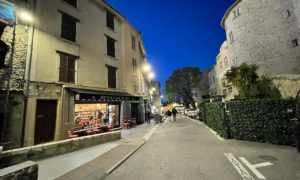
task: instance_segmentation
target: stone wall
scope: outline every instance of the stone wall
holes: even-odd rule
[[[25,68],[27,51],[28,33],[28,27],[24,25],[20,24],[16,26],[15,47],[13,58],[13,66],[10,83],[10,89],[13,90],[22,90],[24,85]],[[10,66],[10,59],[11,45],[13,38],[13,27],[7,26],[6,27],[2,35],[1,40],[5,42],[9,47],[10,51],[7,53],[5,61],[5,65]],[[8,68],[3,68],[5,69],[0,69],[0,89],[2,90],[6,89],[7,86]]]
[[[0,180],[12,180],[10,179],[19,180],[37,180],[38,178],[38,164],[32,161],[27,161],[25,162],[20,164],[5,168],[0,170]]]
[[[279,88],[282,98],[296,98],[298,91],[299,93],[300,87],[300,75],[280,75],[276,76],[273,76],[271,77],[273,82],[275,86]]]
[[[121,138],[121,134],[120,130],[115,132],[112,132],[94,135],[87,136],[71,139],[63,140],[58,142],[54,142],[37,145],[18,149],[14,149],[9,151],[5,151],[0,154],[0,168],[2,168],[20,163],[29,160],[36,160],[45,158],[73,151],[80,149],[89,147],[103,143],[117,140]]]
[[[259,75],[300,74],[300,46],[293,46],[293,40],[297,39],[299,45],[300,37],[300,25],[298,20],[297,22],[297,14],[300,11],[299,6],[295,6],[298,2],[291,0],[241,0],[228,10],[222,23],[225,27],[228,44],[228,60],[230,61],[237,60],[238,64],[245,62],[250,63],[254,63],[260,66],[258,72]]]

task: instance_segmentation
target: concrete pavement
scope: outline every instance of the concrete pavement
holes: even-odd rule
[[[300,179],[300,156],[294,147],[273,145],[271,144],[231,140],[222,140],[218,138],[204,126],[185,117],[179,117],[176,122],[167,122],[160,127],[156,131],[146,144],[142,147],[117,169],[106,178],[107,180],[124,179],[137,180],[141,179],[145,180],[149,179],[198,179],[217,180],[222,179],[231,180],[250,179],[295,180]]]
[[[113,142],[104,144],[69,153],[38,161],[37,162],[39,165],[39,180],[61,179],[63,180],[68,179],[101,179],[106,176],[107,171],[109,170],[122,160],[125,157],[132,153],[132,152],[143,144],[145,140],[143,138],[150,130],[156,127],[152,120],[150,125],[145,124],[139,125],[133,128],[126,130],[121,130],[122,139],[118,141]]]

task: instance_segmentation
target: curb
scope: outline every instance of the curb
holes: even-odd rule
[[[195,122],[196,123],[201,125],[205,127],[213,134],[221,141],[224,141],[224,137],[223,139],[221,136],[219,136],[217,132],[216,132],[205,124],[206,123],[200,122],[191,118],[187,116],[185,117]]]
[[[124,162],[139,149],[145,144],[154,133],[157,129],[160,126],[156,125],[142,138],[143,140],[143,142],[125,156],[109,169],[106,171],[105,175],[102,179],[106,176],[108,176],[110,174]]]
[[[112,173],[110,172],[112,172],[124,162],[139,149],[147,142],[145,140],[133,150],[130,152],[124,157],[113,166],[109,169],[107,170],[105,174],[108,175]]]

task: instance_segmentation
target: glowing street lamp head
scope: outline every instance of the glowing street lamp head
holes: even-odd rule
[[[23,11],[20,15],[20,16],[23,20],[30,21],[32,20],[32,18],[28,13],[24,12]]]
[[[153,87],[152,90],[153,91],[155,91],[157,89]]]
[[[152,73],[149,73],[149,77],[150,79],[154,78],[154,73],[150,72]]]
[[[150,66],[149,65],[145,65],[143,68],[144,71],[149,71],[150,70]]]

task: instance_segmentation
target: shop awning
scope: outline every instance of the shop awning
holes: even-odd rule
[[[84,89],[69,88],[67,89],[74,93],[78,95],[75,96],[75,101],[80,102],[112,102],[131,101],[141,101],[139,100],[143,97],[133,95],[129,93],[125,92],[104,91],[89,90],[85,89]]]

